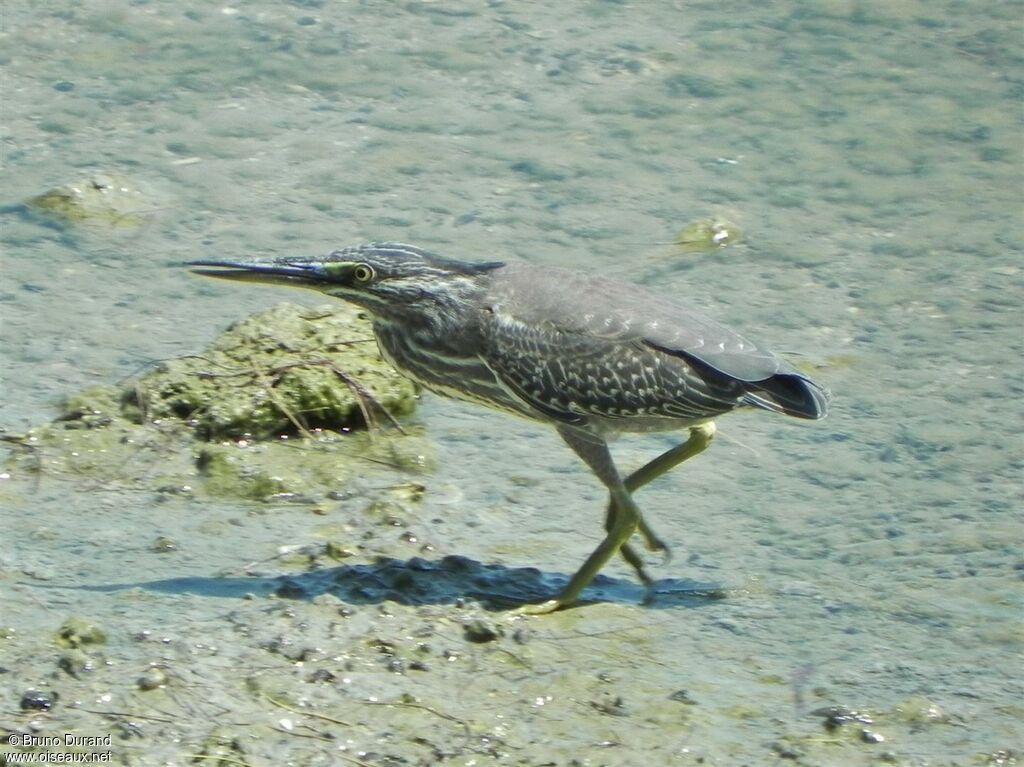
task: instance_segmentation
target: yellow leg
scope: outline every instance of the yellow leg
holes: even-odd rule
[[[522,611],[529,614],[546,614],[575,603],[584,589],[607,563],[622,547],[636,531],[639,511],[627,492],[623,489],[611,492],[616,495],[617,514],[611,527],[604,539],[574,575],[558,597],[537,605],[526,605]]]
[[[685,461],[703,452],[710,444],[717,430],[716,424],[712,421],[691,428],[689,437],[687,441],[665,452],[628,476],[624,481],[625,488],[631,493],[669,471]],[[647,524],[641,515],[638,521],[638,527],[648,550],[666,552],[666,559],[670,553],[669,547]],[[613,512],[609,504],[609,513]]]
[[[629,543],[631,536],[639,530],[651,550],[667,550],[667,547],[645,522],[631,495],[632,491],[648,483],[707,448],[715,433],[715,423],[709,422],[691,428],[688,441],[669,450],[623,480],[618,476],[605,442],[597,437],[565,428],[559,430],[565,440],[590,467],[608,488],[611,496],[605,522],[606,536],[574,575],[558,597],[540,604],[526,606],[521,610],[528,614],[545,614],[572,604],[608,561],[617,551],[631,565],[646,586],[651,586],[653,581],[644,569],[642,560]]]

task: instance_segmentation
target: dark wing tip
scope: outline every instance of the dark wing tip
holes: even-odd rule
[[[747,395],[743,398],[747,404],[799,418],[817,420],[826,417],[832,393],[799,373],[780,373],[762,381],[748,383]]]

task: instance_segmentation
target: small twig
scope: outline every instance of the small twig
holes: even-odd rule
[[[359,401],[360,407],[364,414],[364,418],[369,426],[368,414],[364,405],[364,399],[372,404],[380,410],[386,416],[389,421],[401,434],[405,435],[406,433],[402,426],[386,408],[364,387],[357,381],[349,376],[332,362],[325,360],[332,371],[338,376],[354,391]]]
[[[87,709],[80,710],[93,714],[103,716],[109,716],[122,717],[128,719],[138,719],[170,724],[175,723],[177,720],[173,718],[164,718],[155,716],[132,713],[128,712],[114,711],[106,711]]]
[[[307,716],[341,726],[351,727],[355,726],[353,723],[331,717],[327,715],[307,710],[297,709],[288,705],[266,693],[262,696],[272,704],[289,712],[301,716]]]
[[[309,430],[303,420],[294,414],[275,392],[273,383],[268,381],[263,371],[258,368],[253,363],[253,375],[259,380],[267,395],[302,435],[304,437],[308,439],[314,439],[313,435]],[[268,372],[275,374],[275,381],[279,370],[275,368]]]
[[[374,430],[378,429],[375,417],[371,413],[366,404],[368,400],[377,404],[365,389],[364,387],[333,364],[327,365],[349,388],[354,394],[359,408],[367,428],[367,432],[372,436]]]
[[[317,731],[307,725],[303,725],[304,729],[309,729],[311,733],[299,732],[279,725],[272,728],[277,731],[290,736],[304,738],[313,740],[330,742],[334,741],[334,737],[326,733]]]
[[[198,760],[216,760],[222,763],[239,765],[242,767],[251,767],[251,764],[247,761],[220,754],[183,754],[182,757],[190,759],[194,762]]]
[[[330,360],[325,358],[318,358],[278,366],[267,371],[272,374],[279,374],[295,368],[314,366],[327,367],[347,385],[355,395],[368,429],[375,427],[376,422],[366,406],[367,402],[383,413],[391,424],[401,433],[405,435],[405,430],[397,420],[365,387]]]
[[[331,755],[336,758],[340,758],[344,761],[357,765],[360,767],[374,767],[374,765],[354,757],[349,756],[335,752]]]
[[[424,704],[412,702],[400,701],[391,702],[385,701],[374,701],[364,700],[359,702],[365,705],[388,706],[395,706],[407,708],[420,709],[446,720],[453,722],[461,726],[464,730],[467,738],[472,737],[472,732],[469,725],[466,721],[454,716],[438,710]]]

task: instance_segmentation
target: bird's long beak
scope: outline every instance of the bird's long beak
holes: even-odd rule
[[[320,288],[337,276],[338,264],[332,264],[332,273],[328,272],[323,263],[294,259],[265,261],[229,260],[199,260],[187,262],[187,266],[196,267],[191,271],[200,275],[235,281],[264,284],[314,288]]]

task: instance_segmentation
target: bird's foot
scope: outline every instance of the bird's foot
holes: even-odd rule
[[[646,549],[653,553],[660,553],[662,556],[662,565],[667,565],[672,559],[672,554],[671,547],[662,539],[645,523],[642,519],[638,526],[638,532],[643,537]]]
[[[515,610],[514,613],[518,614],[535,616],[536,615],[543,615],[552,613],[566,606],[559,598],[554,598],[538,604],[527,604]]]

